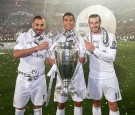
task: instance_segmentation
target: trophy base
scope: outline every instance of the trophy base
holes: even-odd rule
[[[75,88],[68,86],[70,87],[64,87],[60,86],[56,88],[56,92],[60,95],[63,96],[67,96],[67,97],[71,95],[72,96],[77,95],[77,91],[75,91]]]

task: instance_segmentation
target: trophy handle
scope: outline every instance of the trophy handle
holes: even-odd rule
[[[81,63],[80,64],[79,59],[77,65],[77,66],[74,73],[72,78],[71,81],[74,79],[80,67]]]
[[[56,71],[60,79],[60,80],[62,84],[62,79],[59,72],[56,62],[56,60],[55,61],[56,67]],[[56,57],[54,58],[56,59]],[[55,56],[55,55],[54,54],[54,56]]]

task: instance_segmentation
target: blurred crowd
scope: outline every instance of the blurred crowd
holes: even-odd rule
[[[0,42],[7,41],[15,41],[18,35],[23,32],[27,31],[31,26],[32,17],[38,14],[43,16],[45,13],[45,16],[47,24],[47,28],[46,33],[49,33],[53,27],[56,31],[59,31],[59,28],[61,28],[61,19],[62,15],[60,15],[66,11],[64,10],[69,10],[68,9],[70,4],[66,5],[67,6],[67,9],[66,8],[66,7],[60,8],[60,5],[56,5],[50,4],[46,6],[48,6],[45,10],[44,8],[44,4],[35,3],[31,3],[27,4],[22,2],[14,2],[12,1],[7,3],[3,2],[0,5]],[[135,12],[135,8],[133,7],[128,8],[128,6],[126,9],[124,8],[123,7],[124,11],[115,8],[114,11],[112,8],[114,14],[116,17],[117,23],[116,36],[118,40],[129,40],[134,41],[135,39],[135,16],[132,14]],[[79,11],[73,11],[77,17],[77,12],[79,15]],[[31,4],[31,7],[29,7],[30,5],[28,4]],[[52,6],[54,7],[51,7]],[[48,9],[49,8],[51,9]],[[55,9],[57,10],[54,10]]]

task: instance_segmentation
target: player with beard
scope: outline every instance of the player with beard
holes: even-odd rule
[[[85,45],[89,55],[90,64],[89,67],[90,71],[88,81],[87,92],[88,90],[87,98],[92,99],[93,99],[93,106],[92,111],[93,115],[101,115],[101,100],[103,95],[104,95],[108,102],[108,105],[110,110],[109,115],[120,115],[117,103],[117,101],[121,100],[121,95],[120,93],[118,81],[116,76],[113,64],[114,61],[116,56],[116,48],[117,48],[115,35],[112,34],[107,32],[104,28],[101,27],[101,20],[100,16],[96,14],[92,14],[91,16],[90,14],[88,21],[90,29],[91,30],[89,35],[88,36],[87,41]]]
[[[45,35],[44,31],[46,27],[45,19],[40,16],[35,16],[32,23],[32,27],[28,32],[20,34],[17,39],[14,48],[13,54],[14,58],[19,58],[20,60],[20,62],[18,68],[18,74],[16,82],[16,86],[15,89],[13,106],[15,107],[15,115],[24,115],[24,114],[26,107],[27,102],[28,104],[28,102],[30,98],[33,104],[34,115],[42,115],[42,106],[44,102],[46,99],[47,94],[46,87],[46,81],[44,72],[45,68],[45,66],[44,62],[47,58],[48,62],[51,62],[51,59],[49,57],[48,50],[49,46],[49,42]]]

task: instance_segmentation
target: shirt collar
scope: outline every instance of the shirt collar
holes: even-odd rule
[[[62,34],[67,38],[72,37],[70,36],[75,36],[76,35],[75,28],[69,31],[67,31],[64,29],[62,30]]]
[[[28,30],[28,33],[33,37],[37,37],[35,32],[33,28],[32,28]],[[45,36],[45,32],[43,32],[40,36],[43,37]],[[39,37],[39,36],[38,36],[38,37]]]

